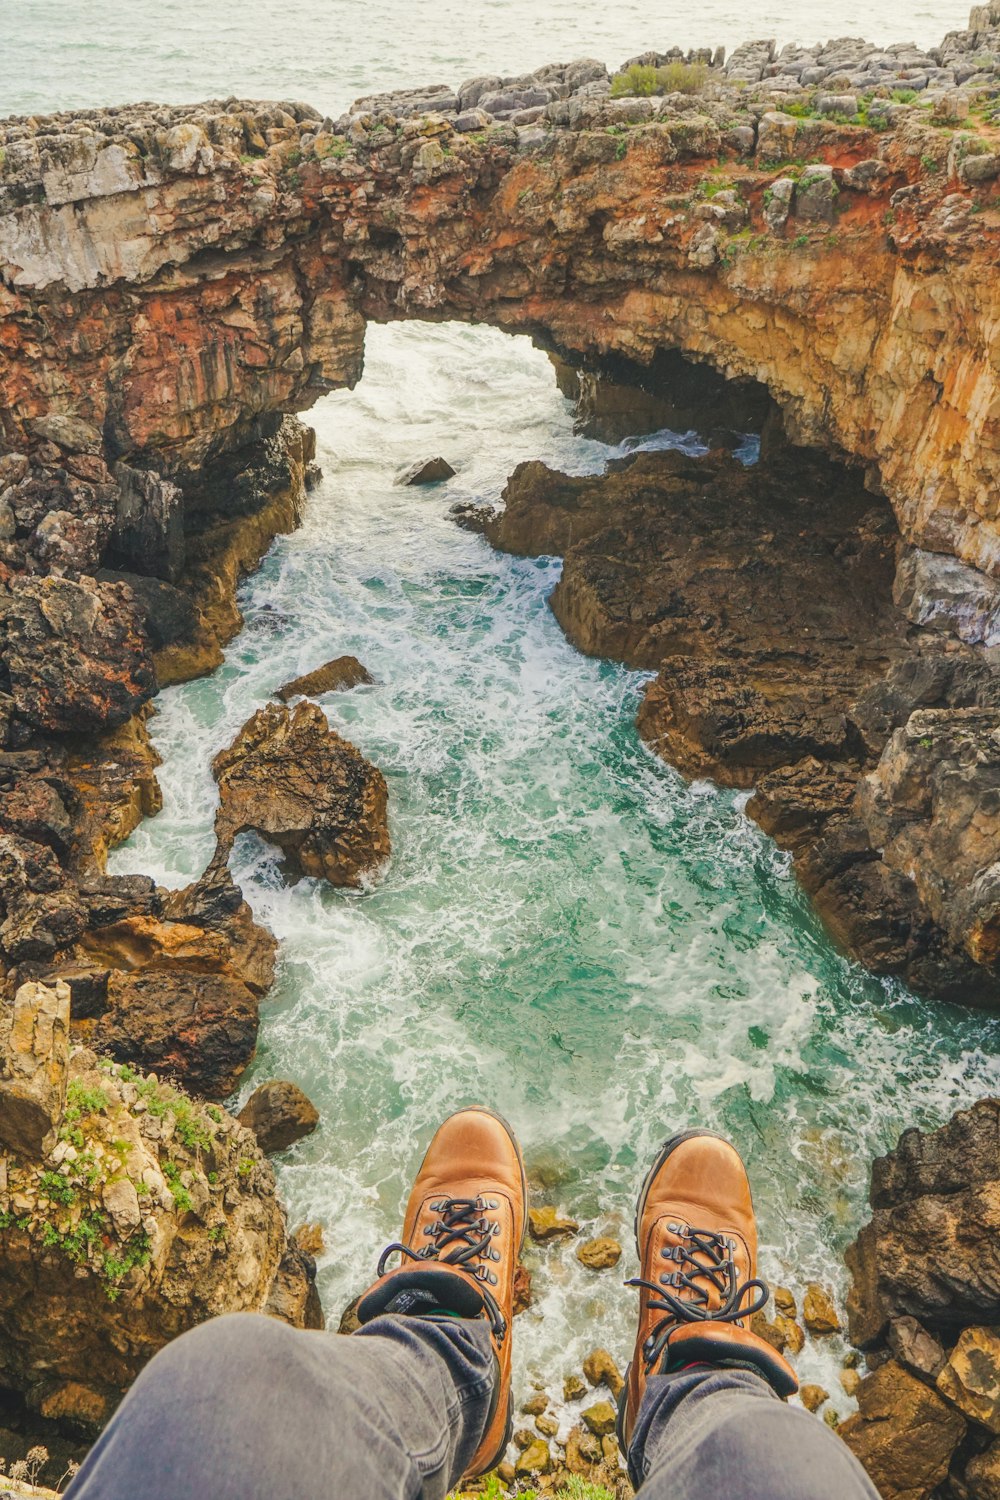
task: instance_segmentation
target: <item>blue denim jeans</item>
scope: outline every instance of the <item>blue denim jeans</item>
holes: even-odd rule
[[[442,1500],[461,1478],[486,1430],[497,1372],[485,1323],[439,1315],[377,1318],[350,1336],[295,1330],[271,1318],[242,1314],[216,1319],[178,1338],[147,1366],[91,1451],[67,1493],[74,1500]],[[723,1493],[727,1500],[878,1500],[877,1493],[849,1451],[819,1420],[781,1403],[761,1378],[751,1371],[700,1368],[649,1380],[629,1455],[630,1469],[649,1500],[702,1500]]]

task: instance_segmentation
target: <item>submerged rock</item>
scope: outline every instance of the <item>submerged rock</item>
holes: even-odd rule
[[[362,663],[352,656],[346,655],[334,659],[311,672],[291,680],[278,689],[276,696],[286,702],[297,696],[311,697],[334,691],[345,690],[361,684],[370,685],[375,681]]]
[[[282,850],[289,877],[314,876],[339,886],[357,887],[390,856],[386,783],[381,773],[329,726],[321,708],[302,700],[292,710],[274,705],[261,709],[246,723],[231,746],[217,756],[212,766],[220,791],[220,806],[216,821],[219,858],[227,855],[237,834],[252,829]]]
[[[552,1205],[545,1205],[539,1208],[528,1208],[528,1229],[533,1240],[543,1243],[562,1237],[570,1237],[576,1234],[580,1227],[577,1221],[560,1214]]]

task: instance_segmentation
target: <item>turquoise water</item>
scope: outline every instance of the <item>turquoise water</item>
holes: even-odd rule
[[[484,330],[446,327],[369,330],[367,372],[357,392],[333,395],[314,411],[326,476],[297,535],[280,541],[242,593],[247,625],[214,678],[164,692],[154,724],[166,806],[111,861],[179,885],[199,873],[210,853],[215,794],[209,759],[282,681],[345,651],[361,656],[378,684],[323,701],[332,721],[381,766],[389,781],[394,857],[384,877],[366,893],[334,892],[308,881],[286,890],[266,848],[244,839],[233,867],[255,909],[282,940],[278,985],[264,1008],[260,1055],[241,1093],[269,1075],[300,1082],[322,1110],[321,1129],[278,1162],[293,1221],[318,1217],[327,1229],[321,1288],[332,1316],[368,1280],[380,1245],[395,1235],[408,1180],[439,1117],[462,1102],[483,1098],[506,1112],[521,1132],[537,1192],[627,1245],[618,1271],[585,1273],[568,1248],[533,1253],[537,1305],[517,1322],[518,1386],[545,1377],[551,1389],[598,1342],[627,1358],[635,1301],[619,1284],[633,1269],[629,1231],[635,1187],[651,1151],[666,1133],[700,1122],[731,1132],[750,1162],[761,1223],[764,1270],[799,1287],[812,1275],[842,1286],[840,1252],[862,1219],[868,1163],[908,1124],[930,1124],[1000,1084],[998,1021],[920,1003],[841,960],[824,938],[779,854],[742,815],[740,798],[682,780],[642,748],[631,726],[642,677],[580,657],[567,645],[545,605],[559,562],[502,558],[446,518],[456,499],[495,499],[515,462],[537,456],[576,470],[599,468],[610,450],[575,438],[546,360],[525,342]],[[930,44],[967,19],[968,2],[770,0],[756,6],[711,0],[684,11],[639,0],[497,0],[479,5],[383,0],[299,0],[278,10],[260,0],[221,0],[200,8],[167,0],[0,0],[0,115],[154,98],[173,102],[228,95],[301,98],[335,114],[362,92],[524,70],[552,60],[592,54],[614,64],[647,47],[733,44],[755,35],[807,42],[847,34]],[[459,474],[431,493],[393,488],[396,466],[442,451]],[[802,1373],[835,1389],[834,1349],[804,1355]]]
[[[321,700],[330,717],[388,776],[394,854],[387,872],[365,893],[336,892],[309,880],[286,889],[265,846],[243,839],[233,867],[256,912],[281,938],[280,980],[264,1008],[260,1055],[240,1094],[270,1075],[296,1079],[321,1109],[321,1129],[279,1160],[279,1179],[294,1221],[321,1219],[328,1235],[321,1273],[325,1306],[333,1316],[370,1277],[379,1247],[395,1235],[409,1178],[438,1119],[461,1103],[482,1099],[501,1109],[518,1127],[538,1194],[627,1245],[619,1271],[586,1273],[567,1248],[532,1253],[539,1301],[517,1324],[518,1382],[545,1376],[552,1387],[598,1342],[627,1357],[634,1303],[620,1283],[634,1268],[629,1232],[635,1189],[649,1155],[666,1134],[699,1122],[731,1133],[751,1164],[767,1273],[799,1287],[813,1275],[842,1286],[839,1253],[862,1219],[868,1164],[909,1124],[936,1124],[954,1107],[1000,1086],[1000,1021],[918,1002],[897,987],[874,981],[832,951],[777,851],[742,814],[742,798],[683,780],[644,749],[632,728],[643,676],[575,653],[545,605],[560,563],[504,558],[447,518],[455,500],[495,500],[514,463],[535,456],[580,472],[599,468],[614,450],[572,436],[571,414],[541,353],[498,332],[446,327],[369,329],[366,375],[356,392],[334,394],[314,411],[325,475],[299,532],[280,541],[241,595],[247,624],[214,677],[163,692],[153,727],[166,806],[111,861],[177,885],[200,873],[213,848],[211,757],[280,683],[345,651],[361,657],[377,684]],[[425,491],[393,487],[394,470],[416,457],[442,452],[459,472],[447,485]],[[832,1381],[830,1349],[805,1356],[804,1374]],[[698,446],[693,438],[660,433],[653,441]]]

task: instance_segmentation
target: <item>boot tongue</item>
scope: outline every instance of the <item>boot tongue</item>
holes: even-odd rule
[[[363,1296],[357,1307],[358,1321],[363,1324],[384,1313],[392,1312],[417,1316],[435,1312],[445,1312],[468,1318],[479,1317],[484,1311],[484,1298],[468,1275],[449,1270],[438,1262],[402,1267],[385,1277]]]

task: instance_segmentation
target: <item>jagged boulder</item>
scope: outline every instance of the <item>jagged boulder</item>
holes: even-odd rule
[[[237,834],[252,829],[283,850],[286,870],[293,880],[306,875],[327,879],[332,885],[357,887],[389,857],[390,845],[387,817],[387,789],[383,775],[352,745],[330,728],[320,707],[303,700],[290,709],[273,704],[261,709],[245,724],[231,746],[217,756],[212,766],[220,790],[220,805],[216,820],[217,861],[226,857]]]
[[[851,1341],[863,1349],[876,1349],[885,1341],[890,1320],[907,1315],[950,1343],[965,1325],[1000,1322],[1000,1262],[991,1249],[1000,1240],[1000,1099],[987,1099],[958,1114],[935,1132],[905,1131],[894,1151],[873,1163],[871,1191],[872,1218],[846,1253],[853,1280],[847,1303]]]
[[[858,1412],[839,1426],[839,1433],[866,1469],[884,1500],[928,1500],[947,1475],[950,1461],[967,1428],[960,1413],[894,1362],[887,1363],[864,1380],[858,1390]]]
[[[39,1156],[55,1141],[55,1127],[62,1113],[66,1093],[70,1004],[70,993],[65,983],[50,987],[28,983],[17,990],[12,1005],[0,1012],[0,1150]]]
[[[291,1294],[292,1267],[286,1263],[277,1292],[274,1282],[288,1250],[284,1215],[275,1195],[274,1177],[251,1132],[216,1106],[200,1106],[151,1075],[145,1077],[81,1049],[71,1052],[64,1026],[55,1027],[47,1063],[65,1072],[65,1096],[58,1110],[51,1090],[43,1112],[53,1128],[42,1141],[0,1142],[0,1386],[22,1393],[32,1411],[95,1434],[148,1359],[177,1334],[221,1312],[267,1310],[273,1298],[282,1302],[284,1316],[300,1323],[316,1316],[307,1266],[299,1266],[299,1296]],[[49,1014],[64,1017],[66,996],[35,985],[20,996],[38,1036]],[[0,1084],[0,1116],[7,1116]]]
[[[267,1154],[284,1150],[316,1129],[319,1122],[319,1113],[302,1089],[292,1082],[284,1080],[269,1080],[255,1089],[237,1116],[240,1123],[253,1131],[262,1150]]]
[[[374,680],[362,663],[354,656],[346,655],[331,660],[320,667],[287,682],[277,690],[277,696],[285,703],[297,696],[314,696],[334,691],[345,690],[358,685],[371,685]]]
[[[130,591],[123,585],[97,582],[90,577],[74,581],[65,578],[16,575],[0,591],[0,628],[4,632],[0,653],[10,676],[12,696],[18,713],[35,729],[59,733],[87,733],[115,727],[127,721],[155,692],[155,680],[147,639],[139,620]]]

